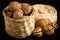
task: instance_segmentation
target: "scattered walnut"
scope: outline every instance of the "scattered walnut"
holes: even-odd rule
[[[43,33],[42,32],[42,28],[41,27],[37,27],[33,30],[32,34],[36,37],[42,37]]]
[[[21,3],[23,12],[24,12],[24,16],[25,15],[31,14],[30,13],[32,10],[32,6],[30,4],[26,3]]]
[[[14,2],[10,2],[9,5],[9,9],[12,10],[16,10],[21,9],[21,4],[19,2],[15,1]]]
[[[44,29],[43,29],[45,34],[50,35],[54,34],[54,30],[52,26],[50,25],[46,25],[48,26],[44,27]]]
[[[50,22],[49,25],[50,25],[55,29],[59,28],[58,27],[58,24],[56,23]]]
[[[45,32],[46,31],[49,31],[53,29],[54,28],[50,25],[48,25],[44,27]]]
[[[36,25],[35,23],[36,27],[40,26],[41,27],[45,27],[48,23],[48,21],[44,19],[39,19],[41,20],[36,21]]]
[[[55,30],[53,29],[49,31],[48,31],[43,32],[47,35],[53,35]]]
[[[20,11],[15,11],[13,15],[14,20],[15,19],[19,19],[23,18],[23,11],[22,10]]]

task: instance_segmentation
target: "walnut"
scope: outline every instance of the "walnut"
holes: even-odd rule
[[[48,26],[44,27],[44,29],[43,29],[45,34],[50,35],[54,34],[54,30],[52,26],[50,25],[46,25]]]
[[[15,19],[19,19],[23,18],[23,11],[21,10],[19,11],[15,11],[13,14],[13,18]]]
[[[13,13],[11,12],[7,12],[7,16],[11,17],[12,18]]]
[[[9,5],[9,10],[16,10],[21,9],[21,4],[19,2],[15,1],[14,2],[10,2]]]
[[[53,35],[55,30],[53,29],[49,31],[45,31],[45,34],[48,35]]]
[[[45,31],[49,31],[53,29],[54,28],[50,25],[48,25],[45,27],[44,28]]]
[[[48,23],[48,21],[44,19],[41,19],[35,22],[37,23],[35,24],[38,28],[38,26],[41,27],[45,27]]]
[[[58,24],[56,23],[50,22],[49,25],[50,25],[55,29],[59,28],[58,27]]]
[[[4,12],[7,16],[12,17],[12,12],[10,10],[6,9],[5,8]]]
[[[42,37],[43,33],[42,32],[42,28],[41,27],[37,27],[33,30],[32,34],[36,37]]]
[[[30,4],[26,3],[21,3],[23,12],[24,12],[24,15],[26,15],[30,14],[32,10],[32,6]]]

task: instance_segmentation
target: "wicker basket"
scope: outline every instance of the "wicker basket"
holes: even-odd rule
[[[40,19],[47,19],[51,22],[57,22],[57,11],[53,6],[41,4],[36,4],[32,6],[34,8],[32,13],[35,17],[35,19],[36,21]],[[40,11],[40,12],[39,13],[39,11]],[[50,12],[49,13],[49,11],[50,11]]]
[[[24,38],[30,36],[33,30],[34,30],[35,24],[34,16],[31,14],[32,15],[25,17],[27,18],[21,19],[14,19],[7,16],[6,17],[6,13],[4,11],[6,9],[8,9],[8,5],[3,11],[3,14],[5,23],[5,29],[8,34],[9,35],[15,38]]]

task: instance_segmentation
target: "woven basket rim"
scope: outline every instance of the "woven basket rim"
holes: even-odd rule
[[[7,17],[11,20],[19,21],[23,21],[27,19],[26,18],[22,19],[15,19],[11,18],[8,16],[6,16],[5,12],[4,12],[6,8],[7,10],[9,6],[7,6],[3,11],[2,13],[4,17]],[[30,16],[26,16],[28,19],[28,17],[32,16],[32,14]]]

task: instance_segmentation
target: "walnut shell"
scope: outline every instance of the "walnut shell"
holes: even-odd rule
[[[48,31],[43,32],[47,35],[53,35],[55,30],[53,29],[49,31]]]
[[[11,17],[12,16],[12,12],[7,9],[5,9],[4,12],[5,12],[7,16]]]
[[[43,33],[42,32],[42,28],[40,27],[36,27],[33,31],[33,33],[32,31],[33,36],[38,37],[42,37]]]
[[[14,2],[10,2],[9,5],[9,10],[16,10],[21,9],[21,4],[18,2],[16,1],[12,1]]]
[[[19,11],[15,11],[13,14],[13,18],[15,19],[19,19],[23,18],[23,11],[21,10]]]
[[[32,10],[32,6],[30,4],[26,3],[21,3],[23,12],[24,12],[24,16],[25,15],[31,14],[30,13]]]
[[[36,24],[36,27],[40,26],[38,27],[44,27],[48,24],[48,20],[44,19],[38,19],[40,20],[36,21],[35,26]]]
[[[55,30],[53,28],[51,25],[47,25],[47,26],[43,28],[45,29],[43,29],[45,34],[48,35],[53,35]]]
[[[44,27],[45,32],[46,31],[49,31],[53,29],[54,28],[50,25],[48,25]]]
[[[59,28],[58,27],[58,24],[54,22],[50,22],[49,25],[50,25],[55,29]]]

